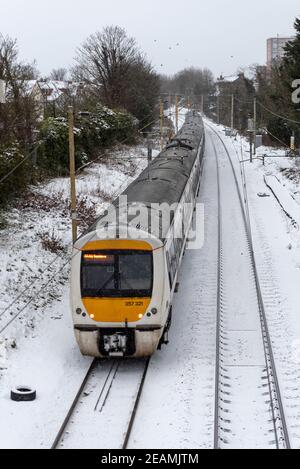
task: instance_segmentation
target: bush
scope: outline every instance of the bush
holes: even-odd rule
[[[76,166],[78,167],[93,159],[101,149],[109,147],[117,142],[126,140],[127,143],[133,143],[135,134],[135,122],[133,117],[129,114],[125,112],[113,111],[105,107],[98,105],[94,113],[89,113],[76,119],[75,135],[76,157]],[[39,164],[51,174],[62,175],[68,174],[69,167],[68,124],[66,118],[48,118],[43,124],[40,133]]]
[[[66,118],[57,118],[49,117],[41,125],[37,146],[36,164],[32,164],[36,157],[26,157],[20,148],[19,144],[15,143],[9,147],[0,146],[0,180],[20,164],[16,171],[1,184],[0,197],[0,207],[12,197],[24,190],[29,184],[49,176],[64,176],[69,174],[69,150],[68,123]],[[94,113],[89,113],[76,119],[75,129],[76,167],[80,167],[89,161],[95,159],[102,150],[119,142],[134,143],[136,128],[136,122],[132,115],[121,111],[113,111],[105,107],[98,105]]]
[[[278,138],[287,145],[290,145],[290,139],[293,134],[293,132],[295,133],[296,141],[299,142],[300,140],[300,132],[299,128],[295,125],[288,122],[283,122],[282,119],[273,116],[269,118],[268,125],[267,127],[271,134],[275,135]]]
[[[0,231],[6,229],[8,227],[8,223],[4,213],[3,214],[0,210]]]
[[[68,129],[68,123],[66,118],[56,118],[50,117],[44,121],[41,128],[39,137],[40,143],[38,150],[38,165],[50,174],[60,175],[64,175],[68,174],[69,164],[69,152]],[[76,163],[81,166],[86,160],[86,156],[82,150],[81,145],[79,144],[76,151]],[[75,128],[75,139],[78,140],[78,136],[80,137],[81,130]]]
[[[65,250],[63,243],[57,234],[53,230],[51,234],[51,235],[47,232],[39,233],[39,235],[43,249],[50,252],[54,254],[57,254]]]

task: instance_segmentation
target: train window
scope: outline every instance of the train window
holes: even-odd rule
[[[172,288],[174,279],[172,274],[171,263],[169,252],[167,252],[167,265],[169,277],[170,287],[171,290]]]
[[[99,252],[94,252],[84,253],[82,257],[81,274],[81,292],[83,297],[148,297],[152,296],[153,277],[153,257],[152,252],[146,251],[121,251]]]
[[[99,254],[96,255],[92,254],[84,254],[83,258],[82,269],[82,290],[88,294],[92,296],[99,291],[115,289],[115,256],[110,256],[105,260],[101,258]]]
[[[127,290],[132,291],[138,290],[139,291],[150,291],[152,287],[152,255],[144,255],[136,254],[128,255],[124,254],[119,256],[119,286],[120,290],[125,291]]]
[[[169,247],[168,256],[167,258],[168,262],[169,276],[170,278],[171,286],[173,286],[177,270],[177,257],[175,245],[175,240],[173,239]],[[174,232],[173,231],[170,235],[174,237]]]

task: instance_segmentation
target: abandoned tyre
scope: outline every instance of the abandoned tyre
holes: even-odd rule
[[[18,387],[12,390],[11,393],[11,400],[17,402],[31,402],[35,400],[36,398],[36,391],[26,386],[18,386]]]

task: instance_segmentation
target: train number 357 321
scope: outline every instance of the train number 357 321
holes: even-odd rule
[[[125,303],[125,306],[128,307],[140,307],[144,306],[144,302],[140,301],[135,302],[133,301],[129,301]]]

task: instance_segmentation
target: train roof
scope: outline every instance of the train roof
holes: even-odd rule
[[[196,158],[199,145],[203,135],[203,122],[200,114],[188,113],[185,123],[181,130],[164,150],[159,155],[122,194],[127,196],[128,203],[132,203],[136,202],[148,204],[155,203],[166,203],[171,204],[178,203],[180,200]],[[118,206],[118,198],[114,203]]]

